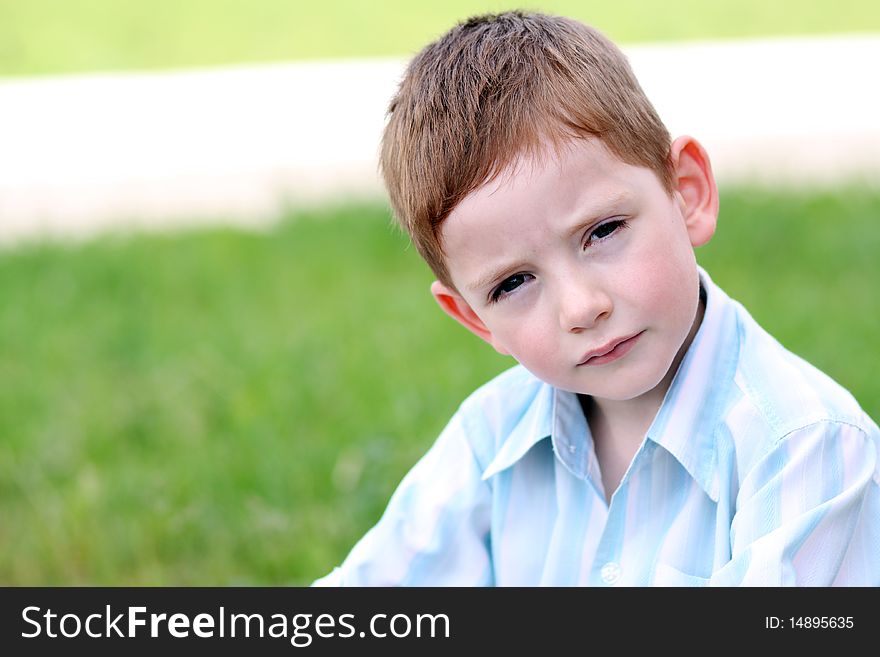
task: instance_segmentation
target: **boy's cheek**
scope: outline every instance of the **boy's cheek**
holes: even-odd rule
[[[502,340],[507,351],[507,355],[514,357],[518,362],[534,372],[545,369],[549,364],[554,362],[557,356],[552,346],[548,343],[546,332],[536,331],[523,331],[514,336],[507,336],[508,340]]]
[[[632,272],[628,285],[629,289],[637,291],[639,298],[637,302],[643,309],[651,308],[656,314],[664,315],[687,304],[686,290],[692,289],[696,291],[699,279],[693,252],[688,244],[676,244],[674,248],[661,250],[647,249],[638,256],[645,265],[638,271]]]

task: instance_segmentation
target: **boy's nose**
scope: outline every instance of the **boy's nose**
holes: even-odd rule
[[[567,287],[563,292],[559,310],[560,324],[564,331],[575,333],[595,327],[610,315],[613,309],[613,304],[611,298],[602,288],[594,286],[573,285]]]

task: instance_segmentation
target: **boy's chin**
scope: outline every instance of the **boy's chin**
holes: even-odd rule
[[[653,372],[641,377],[629,377],[623,380],[611,382],[605,381],[598,385],[582,386],[576,386],[571,392],[601,400],[612,402],[623,402],[635,400],[642,398],[653,392],[665,394],[665,390],[659,391],[658,387],[663,383],[666,372]]]

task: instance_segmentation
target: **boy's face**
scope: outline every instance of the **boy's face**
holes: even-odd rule
[[[609,400],[629,400],[652,391],[663,381],[677,355],[687,347],[698,309],[699,281],[693,247],[707,242],[714,232],[718,195],[706,154],[695,140],[685,136],[672,143],[671,156],[676,171],[676,192],[670,197],[652,170],[622,163],[596,139],[572,141],[558,158],[522,159],[495,180],[469,194],[443,223],[442,234],[453,290],[436,281],[431,290],[443,309],[503,354],[510,354],[537,377],[561,389]]]

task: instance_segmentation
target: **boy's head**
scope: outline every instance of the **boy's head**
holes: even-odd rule
[[[438,279],[446,285],[452,285],[445,261],[440,227],[451,211],[469,193],[497,175],[522,154],[540,154],[548,144],[557,146],[577,137],[598,137],[619,160],[653,170],[667,191],[673,191],[668,159],[670,136],[636,80],[623,53],[600,33],[582,23],[562,17],[511,12],[470,18],[421,51],[410,64],[391,106],[382,145],[381,168],[395,214]]]
[[[700,145],[688,136],[672,141],[616,47],[590,28],[565,18],[511,13],[468,20],[428,47],[412,63],[393,102],[382,148],[382,169],[397,216],[437,276],[431,292],[445,311],[502,353],[510,354],[538,377],[560,388],[611,400],[631,399],[658,388],[687,348],[698,324],[698,276],[692,247],[709,241],[715,226],[717,194],[707,156]]]

